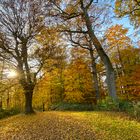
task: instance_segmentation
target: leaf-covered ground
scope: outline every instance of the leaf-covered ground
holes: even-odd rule
[[[120,113],[106,112],[45,112],[43,113],[38,113],[35,115],[18,115],[4,119],[0,120],[0,140],[140,140],[140,123],[134,120],[130,120],[130,118],[125,115]]]

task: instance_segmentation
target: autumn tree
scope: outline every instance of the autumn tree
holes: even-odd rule
[[[121,50],[122,50],[130,48],[132,44],[131,45],[131,41],[130,38],[126,35],[128,31],[128,29],[123,28],[122,25],[117,25],[110,27],[106,32],[106,42],[108,45],[108,53],[109,53],[111,57],[110,57],[113,64],[114,64],[118,79],[119,79],[120,87],[120,89],[119,89],[122,93],[126,92],[122,81],[122,77],[124,77],[126,73],[126,69],[124,65],[124,63],[122,59],[123,55],[122,57]]]
[[[115,75],[113,67],[108,56],[105,52],[100,41],[95,34],[95,31],[93,27],[93,23],[97,24],[99,23],[95,23],[96,18],[104,17],[104,11],[103,13],[101,12],[103,9],[98,13],[97,11],[96,15],[97,13],[97,17],[93,15],[92,14],[95,9],[98,9],[94,3],[94,1],[93,0],[87,1],[80,0],[78,1],[70,1],[64,4],[65,6],[66,7],[62,7],[62,5],[60,1],[51,1],[53,4],[55,9],[57,9],[56,15],[61,17],[62,20],[63,18],[63,22],[65,22],[67,21],[75,23],[76,19],[81,19],[81,21],[83,21],[82,25],[84,25],[84,29],[79,26],[76,28],[72,28],[71,32],[76,33],[88,33],[89,36],[96,50],[104,64],[106,69],[107,81],[108,88],[109,94],[112,98],[112,99],[116,99],[117,97],[116,92]],[[68,25],[64,23],[63,25]]]
[[[140,50],[137,48],[131,47],[129,48],[128,48],[121,50],[122,60],[124,64],[125,70],[125,75],[123,77],[119,77],[118,80],[121,78],[121,84],[123,84],[123,87],[126,92],[126,93],[120,95],[123,97],[128,100],[139,100],[139,89],[138,91],[139,87],[139,80],[135,77],[137,77],[136,74],[138,72],[140,64]]]
[[[93,86],[95,90],[96,98],[98,100],[100,96],[99,86],[98,81],[97,71],[96,64],[96,60],[98,57],[98,56],[95,51],[94,47],[91,41],[88,36],[88,34],[77,35],[77,37],[74,33],[74,36],[70,31],[69,33],[69,37],[72,44],[72,46],[77,47],[79,47],[83,49],[88,50],[91,62],[91,71],[93,79]]]
[[[34,104],[36,108],[44,108],[43,110],[47,109],[51,104],[55,103],[62,102],[64,98],[64,93],[65,89],[64,84],[64,71],[67,63],[66,60],[67,57],[66,52],[66,46],[63,40],[62,41],[62,36],[60,32],[57,32],[57,28],[54,26],[52,26],[48,28],[43,28],[40,33],[36,37],[37,41],[43,46],[43,52],[40,57],[44,57],[48,56],[47,53],[52,52],[50,57],[46,60],[46,64],[43,67],[42,71],[43,75],[41,79],[37,81],[39,82],[38,83],[35,89],[35,97],[33,101]]]
[[[129,94],[133,96],[133,100],[135,100],[139,101],[140,99],[140,73],[139,75],[140,69],[140,64],[138,65],[136,65],[135,70],[132,72],[131,79],[133,82],[133,86],[132,90],[133,90],[132,94]]]
[[[139,27],[140,23],[140,1],[138,0],[116,0],[115,3],[115,13],[116,13],[118,17],[123,17],[127,15],[128,15],[130,20],[135,26],[135,27]]]
[[[106,31],[106,42],[108,45],[108,52],[110,55],[111,60],[115,68],[117,79],[117,87],[118,95],[122,98],[129,100],[135,99],[138,98],[138,92],[136,92],[138,87],[134,86],[137,85],[138,85],[136,81],[132,80],[135,77],[133,73],[135,73],[136,70],[139,65],[139,50],[138,48],[134,48],[131,42],[131,40],[127,35],[128,31],[129,30],[122,27],[124,26],[120,25],[116,25],[111,27]]]
[[[89,57],[88,50],[82,49],[83,48],[74,47],[76,48],[71,48],[71,53],[70,51],[71,57],[70,62],[66,68],[65,71],[65,82],[64,80],[65,86],[65,96],[64,100],[68,102],[83,103],[93,103],[96,99],[95,90],[92,83],[92,76],[91,71],[89,66],[90,64],[90,59],[87,57]]]
[[[120,51],[124,49],[126,49],[132,46],[130,38],[127,35],[128,31],[129,30],[122,27],[124,26],[120,25],[116,25],[111,27],[107,30],[106,35],[106,37],[107,41],[106,39],[108,46],[108,53],[109,51],[110,55],[113,55],[114,52],[116,54],[117,52],[118,55],[116,59],[118,58],[119,64],[120,65],[118,65],[121,70],[123,76],[125,73],[125,69],[122,61],[122,57]]]
[[[37,80],[38,75],[45,62],[45,58],[48,56],[41,58],[40,57],[40,53],[39,49],[42,45],[35,45],[35,37],[41,30],[44,25],[44,19],[43,21],[44,14],[43,9],[44,5],[44,1],[42,0],[24,0],[26,1],[20,0],[1,0],[0,3],[0,56],[1,58],[5,58],[14,68],[17,72],[19,81],[24,91],[25,99],[25,113],[33,113],[32,102],[33,91],[35,87]]]

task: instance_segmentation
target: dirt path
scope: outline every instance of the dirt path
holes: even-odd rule
[[[66,113],[56,112],[46,112],[42,113],[38,113],[35,115],[27,116],[23,115],[19,115],[5,119],[0,121],[0,140],[94,140],[95,138],[95,134],[92,128],[87,124],[85,120],[78,117],[77,118],[72,116],[70,112],[65,114]]]
[[[59,112],[52,111],[54,112],[48,112],[38,113],[35,115],[18,115],[4,119],[0,120],[0,140],[140,140],[140,123],[136,120],[133,119],[127,115],[123,113],[117,112],[105,112],[101,111],[97,112],[93,111],[93,112]]]

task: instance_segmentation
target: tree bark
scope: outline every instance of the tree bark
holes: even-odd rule
[[[30,114],[34,113],[34,111],[32,105],[32,104],[33,90],[31,89],[25,89],[25,94],[24,92],[25,96],[25,114]]]
[[[98,100],[100,96],[99,88],[98,84],[97,71],[96,66],[95,59],[93,55],[93,50],[90,49],[89,51],[90,51],[91,62],[92,72],[93,78],[94,84],[93,82],[94,86],[93,84],[95,91],[97,101]]]
[[[44,113],[45,109],[45,104],[46,103],[42,102],[42,110]]]
[[[7,105],[7,109],[11,108],[10,107],[10,98],[9,89],[7,95],[7,101],[6,99]]]
[[[32,103],[33,91],[29,91],[31,90],[25,92],[25,114],[30,114],[34,113],[33,106],[32,108]]]
[[[109,93],[109,94],[112,98],[112,99],[116,100],[117,99],[116,90],[115,75],[114,70],[109,58],[103,49],[101,44],[94,33],[93,28],[92,30],[92,26],[89,15],[88,14],[87,10],[83,5],[83,3],[81,3],[81,8],[83,11],[84,18],[86,23],[86,26],[88,30],[88,33],[92,41],[92,42],[96,49],[99,55],[105,66],[106,70],[107,81],[107,85]]]
[[[0,99],[0,110],[2,110],[2,96]]]

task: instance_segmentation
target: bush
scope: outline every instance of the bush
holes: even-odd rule
[[[9,110],[7,110],[1,109],[0,112],[0,119],[11,116],[15,115],[21,112],[17,109],[13,109],[13,108]]]
[[[93,108],[92,104],[86,104],[82,103],[84,104],[80,103],[69,103],[63,102],[61,103],[55,104],[51,106],[50,105],[50,110],[54,110],[69,111],[92,111],[93,109]]]
[[[129,101],[123,100],[119,100],[119,111],[124,111],[125,112],[132,113],[133,111],[133,103]]]
[[[120,111],[123,111],[127,113],[132,116],[136,117],[136,118],[140,117],[140,102],[133,102],[127,101],[121,100],[123,101],[119,101],[119,107]]]
[[[139,118],[140,116],[140,101],[136,103],[133,103],[133,106],[134,112],[133,112],[135,117]]]
[[[97,105],[95,106],[95,110],[99,110],[108,111],[118,111],[119,107],[119,106],[118,102],[111,99],[111,98],[108,97],[104,99],[99,101]]]
[[[95,106],[95,110],[110,111],[120,111],[125,112],[134,117],[139,118],[140,118],[140,102],[138,102],[136,103],[125,100],[119,100],[116,102],[111,99],[112,98],[107,97],[106,99],[99,101],[97,105]]]

